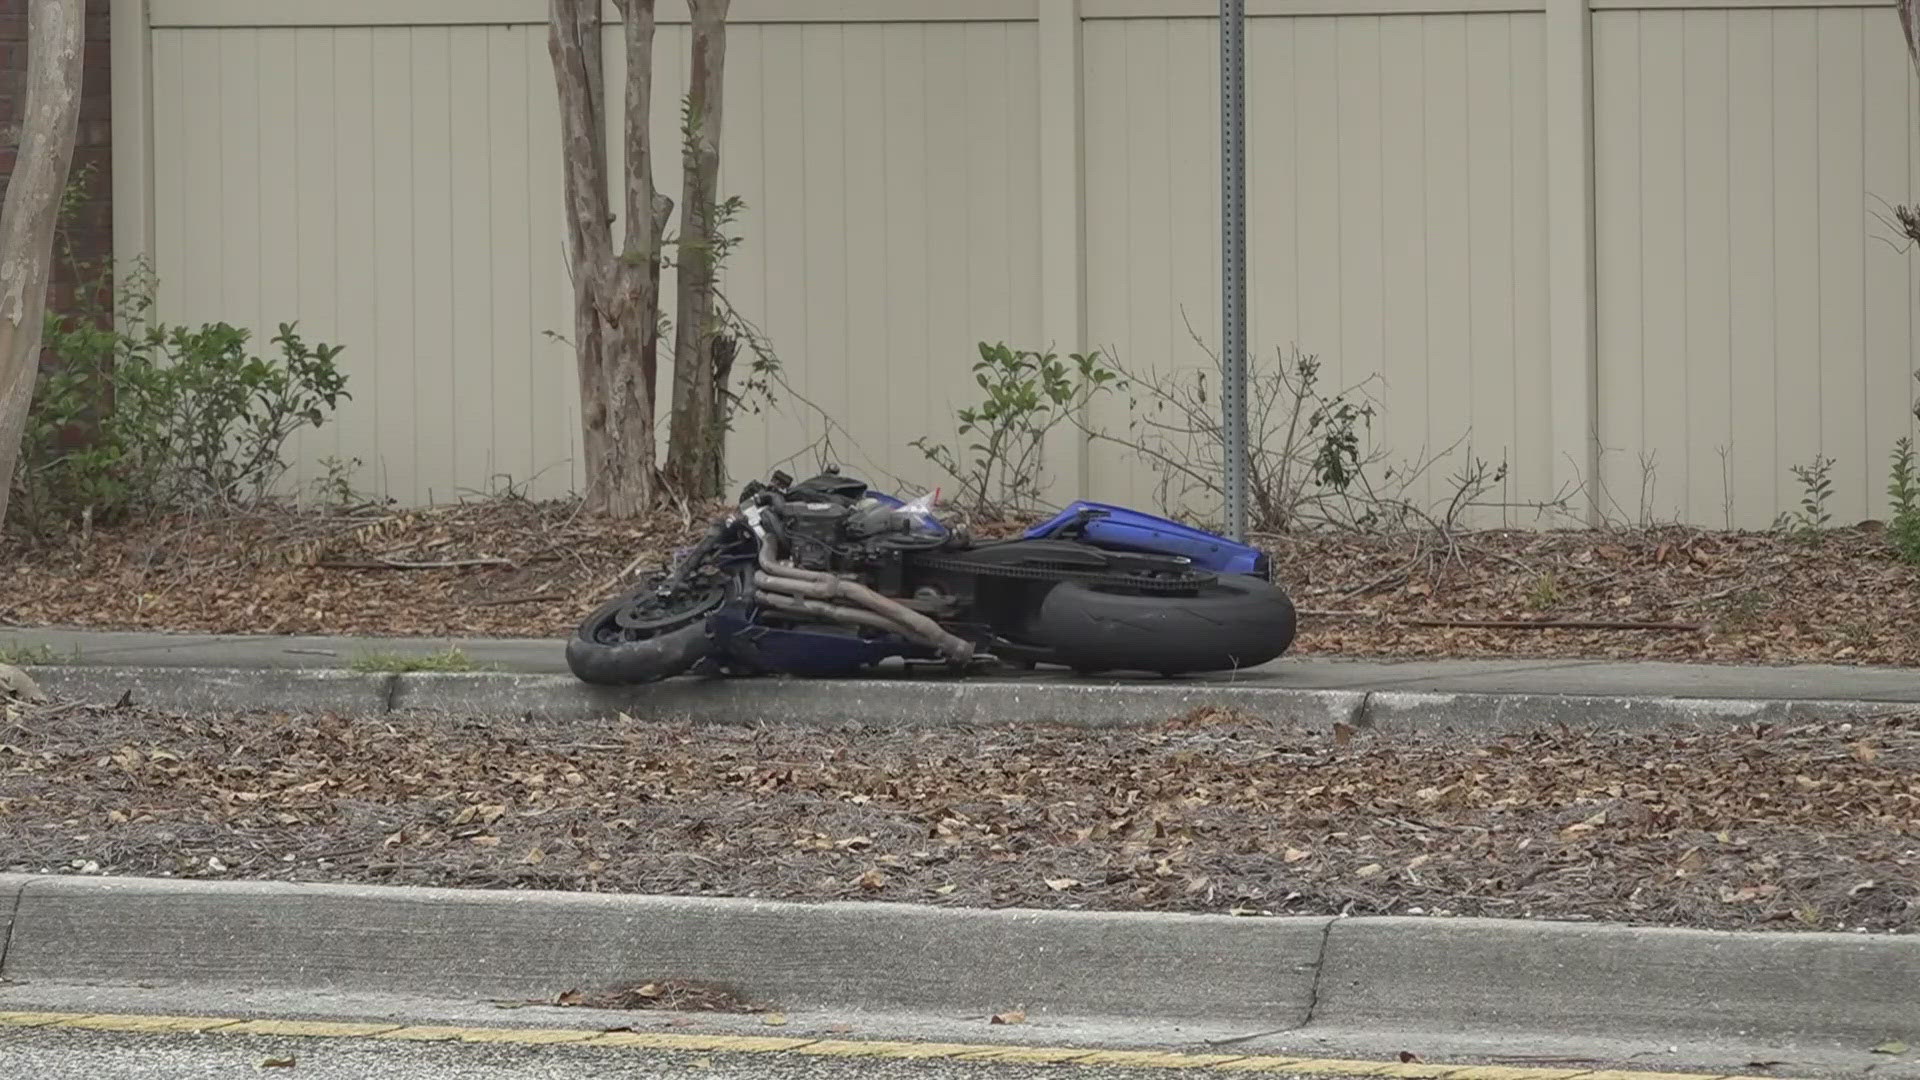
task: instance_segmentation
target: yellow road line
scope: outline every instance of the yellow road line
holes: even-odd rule
[[[982,1045],[949,1043],[835,1039],[816,1041],[804,1047],[797,1048],[796,1052],[808,1055],[844,1057],[882,1057],[898,1059],[909,1059],[958,1056],[967,1052],[989,1049]]]
[[[53,1028],[126,1033],[200,1033],[533,1045],[567,1045],[690,1052],[789,1053],[819,1057],[905,1059],[948,1058],[983,1062],[1092,1064],[1157,1069],[1203,1069],[1209,1071],[1364,1077],[1385,1080],[1787,1080],[1720,1074],[1622,1071],[1272,1056],[1246,1056],[1218,1053],[842,1039],[541,1028],[508,1028],[155,1015],[0,1011],[0,1028]]]
[[[0,1012],[0,1026],[17,1027],[38,1027],[87,1019],[94,1014],[39,1012]]]
[[[466,1030],[460,1036],[460,1041],[472,1043],[497,1043],[527,1045],[544,1045],[577,1043],[586,1041],[599,1034],[589,1029],[539,1029],[484,1028]]]
[[[170,1016],[99,1014],[83,1016],[58,1022],[61,1027],[129,1033],[198,1033],[237,1025],[242,1022],[236,1018],[223,1018],[192,1016]]]

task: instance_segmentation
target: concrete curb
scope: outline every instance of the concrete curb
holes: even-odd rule
[[[637,718],[718,723],[860,724],[877,726],[992,725],[1016,721],[1102,726],[1155,724],[1202,705],[1232,708],[1278,722],[1323,727],[1338,721],[1391,734],[1466,735],[1556,727],[1647,727],[1820,718],[1889,712],[1904,706],[1861,700],[1741,699],[1643,695],[1577,695],[1538,693],[1449,693],[1303,689],[1215,682],[1158,682],[1087,685],[983,678],[759,679],[679,679],[637,688],[612,689],[587,686],[567,676],[500,673],[361,674],[344,671],[166,667],[41,666],[32,673],[49,696],[71,700],[116,701],[127,693],[138,704],[174,710],[329,711],[358,715],[431,713],[560,721],[611,719],[623,713]]]
[[[748,1001],[910,1012],[1003,1010],[1016,1003],[1068,1015],[1306,1020],[1328,918],[1236,919],[1135,914],[949,909],[882,903],[791,904],[728,899],[116,878],[14,877],[20,902],[1,976],[17,980],[243,985],[251,989],[397,992],[469,998],[546,999],[568,989],[608,989],[674,977],[727,985]]]
[[[1796,1038],[1861,1043],[1915,1035],[1920,1022],[1910,991],[1920,984],[1920,936],[1717,932],[1487,919],[1278,918],[935,908],[883,903],[797,904],[721,899],[236,882],[0,875],[0,896],[18,903],[0,975],[16,980],[242,987],[252,990],[415,993],[465,998],[540,998],[674,977],[721,982],[749,1001],[881,1012],[984,1013],[1021,1003],[1035,1017],[1240,1023],[1274,1029],[1375,1027],[1522,1034],[1547,1030],[1667,1039],[1739,1036],[1749,1045]]]
[[[1733,932],[1521,920],[1381,918],[1339,920],[1330,931],[1315,1015],[1317,1019],[1348,1018],[1379,1026],[1547,1029],[1566,1034],[1603,1034],[1630,1031],[1685,1036],[1743,1034],[1764,1039],[1833,1038],[1873,1045],[1892,1034],[1920,1030],[1920,936],[1793,932]]]
[[[133,703],[178,711],[327,711],[378,716],[389,711],[397,675],[360,673],[325,669],[253,669],[36,666],[32,670],[44,694],[56,699],[113,702],[129,695]]]

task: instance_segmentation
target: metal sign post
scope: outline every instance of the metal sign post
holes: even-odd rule
[[[1245,275],[1246,255],[1244,49],[1244,0],[1220,0],[1221,93],[1222,365],[1223,448],[1226,528],[1232,539],[1244,541],[1247,529],[1247,357]]]

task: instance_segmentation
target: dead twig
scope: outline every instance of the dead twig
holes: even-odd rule
[[[1420,560],[1417,556],[1400,567],[1367,582],[1341,591],[1340,596],[1351,596],[1367,594],[1384,589],[1392,588],[1405,583],[1412,568]]]
[[[631,561],[620,571],[610,579],[596,591],[595,595],[607,595],[622,587],[643,564],[659,557],[655,552],[646,552]]]
[[[1487,620],[1465,619],[1405,619],[1399,621],[1409,626],[1440,628],[1469,628],[1530,630],[1553,629],[1640,631],[1703,632],[1708,628],[1704,624],[1664,622],[1585,620]]]
[[[564,600],[568,598],[563,594],[546,592],[527,595],[489,600],[475,601],[472,606],[481,607],[497,607],[539,602]]]
[[[329,569],[429,570],[469,568],[483,566],[500,566],[515,569],[519,565],[507,559],[496,557],[480,557],[475,558],[432,561],[408,561],[386,558],[380,558],[371,560],[339,561],[332,560],[320,562],[314,565]]]

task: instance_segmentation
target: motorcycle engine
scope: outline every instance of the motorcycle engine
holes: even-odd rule
[[[876,577],[899,579],[903,553],[942,546],[951,536],[937,526],[929,527],[923,516],[903,511],[897,504],[871,497],[863,483],[829,472],[788,489],[778,511],[787,559],[804,569],[857,575],[871,585]]]
[[[845,524],[852,510],[847,504],[836,502],[790,503],[781,508],[781,518],[786,530],[790,557],[799,567],[816,570],[835,570],[835,553],[845,542]]]

